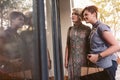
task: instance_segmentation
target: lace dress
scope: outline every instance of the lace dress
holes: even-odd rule
[[[87,41],[88,43],[88,37],[90,32],[90,28],[86,26],[82,25],[81,25],[77,27],[73,26],[70,30],[69,35],[68,34],[69,38],[67,39],[67,43],[69,39],[69,44],[68,53],[69,51],[68,55],[69,53],[68,69],[68,80],[80,80],[81,68],[81,66],[85,66],[86,64],[86,55],[88,52],[88,46]]]

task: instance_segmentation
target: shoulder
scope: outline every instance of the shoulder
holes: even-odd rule
[[[70,26],[69,28],[68,26],[68,31],[69,31],[75,26]]]
[[[14,35],[15,35],[13,31],[11,29],[8,29],[4,30],[6,40],[9,41],[12,39],[13,39]]]
[[[70,29],[74,27],[75,26],[71,26],[67,29]]]
[[[32,39],[33,37],[33,31],[25,30],[27,31],[22,31],[20,34],[21,38],[26,39],[30,39],[28,38]]]
[[[82,26],[85,30],[90,31],[91,31],[91,28],[89,26],[82,24]]]
[[[3,31],[7,34],[9,34],[13,32],[11,28],[7,28],[7,29]]]
[[[98,25],[98,29],[103,32],[104,31],[111,31],[110,27],[107,25],[103,23],[101,23]]]
[[[5,36],[7,37],[11,35],[11,30],[10,29],[6,29],[5,31],[4,29]]]
[[[4,31],[5,36],[9,35],[10,31],[7,29],[5,30]]]

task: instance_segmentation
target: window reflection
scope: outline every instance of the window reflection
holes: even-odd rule
[[[27,22],[26,17],[24,14],[25,11],[27,10],[31,10],[32,8],[32,0],[27,1],[27,2],[23,0],[5,0],[1,0],[0,3],[0,11],[1,9],[0,16],[0,80],[10,80],[17,79],[15,80],[24,79],[32,79],[33,75],[32,77],[33,57],[33,43],[29,37],[32,36],[33,36],[33,32],[28,32],[24,31],[28,29],[23,27],[27,25],[23,24]],[[22,6],[18,5],[20,4],[24,4]],[[28,5],[25,4],[27,3]],[[25,34],[27,33],[27,35]],[[29,47],[28,45],[29,43]],[[8,16],[10,17],[7,17]]]
[[[37,65],[34,65],[34,53],[35,55],[34,42],[35,39],[34,34],[35,30],[33,29],[35,28],[33,24],[33,15],[36,15],[32,13],[33,4],[32,0],[1,0],[0,3],[0,11],[1,9],[0,16],[0,74],[4,74],[1,76],[3,77],[2,79],[8,80],[12,80],[12,79],[16,78],[16,80],[21,79],[33,79],[33,71],[34,71],[33,67]],[[48,45],[47,48],[48,66],[48,70],[51,72],[49,73],[52,77],[53,75],[53,67],[52,44],[51,25],[51,21],[50,23],[51,18],[50,14],[48,13],[45,14],[50,16],[46,16],[46,22],[49,26],[49,28],[46,27]],[[47,10],[49,10],[50,9],[46,9],[47,12],[51,12]],[[46,4],[48,3],[49,5],[50,6],[49,0]],[[48,6],[48,5],[44,5],[47,6],[46,8],[48,8]],[[20,5],[21,4],[23,5]],[[1,80],[1,77],[0,78]]]

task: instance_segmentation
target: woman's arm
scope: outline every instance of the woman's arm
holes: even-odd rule
[[[110,47],[104,51],[100,53],[98,54],[100,55],[96,54],[91,54],[87,55],[90,56],[88,58],[91,62],[96,63],[99,59],[107,56],[113,54],[119,50],[120,50],[120,47],[118,42],[115,38],[111,32],[107,31],[103,31],[102,34],[105,41],[106,42],[111,45],[110,46]]]
[[[65,68],[68,68],[68,61],[69,55],[68,50],[70,46],[70,32],[72,27],[69,27],[67,34],[67,39],[65,51],[65,66],[64,64]]]
[[[66,45],[65,52],[65,66],[64,64],[65,68],[68,68],[68,47]]]
[[[101,53],[99,54],[103,57],[105,57],[109,55],[114,53],[120,49],[119,43],[118,42],[115,38],[112,33],[108,31],[104,31],[103,33],[103,37],[108,44],[110,44],[110,47]]]

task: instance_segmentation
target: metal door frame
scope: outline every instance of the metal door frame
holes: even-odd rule
[[[33,7],[34,19],[35,17],[34,22],[34,24],[36,28],[35,31],[35,35],[34,35],[36,40],[35,41],[35,55],[34,53],[35,58],[34,65],[33,76],[33,80],[49,80],[48,75],[48,69],[47,65],[48,67],[47,60],[47,51],[46,36],[45,21],[44,0],[33,0]],[[52,20],[51,18],[52,22],[52,31],[53,49],[54,71],[54,77],[55,79],[53,80],[64,80],[63,62],[62,59],[63,55],[62,57],[62,48],[61,37],[61,33],[60,16],[60,5],[59,0],[51,0],[52,5],[51,9],[52,13],[51,12]]]

